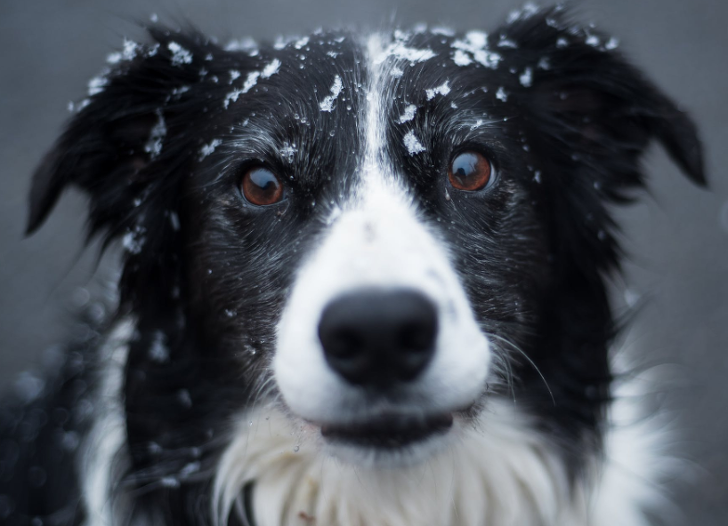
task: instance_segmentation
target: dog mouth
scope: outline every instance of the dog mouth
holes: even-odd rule
[[[402,448],[448,432],[453,427],[453,413],[426,416],[418,415],[384,414],[368,421],[343,424],[326,424],[321,426],[321,435],[329,442],[365,448],[384,449],[390,450]]]

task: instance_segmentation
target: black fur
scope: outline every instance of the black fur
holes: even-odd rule
[[[360,134],[367,74],[363,52],[354,34],[325,33],[313,35],[305,51],[264,45],[257,54],[226,50],[200,34],[150,27],[151,42],[106,75],[107,84],[76,114],[34,176],[28,233],[40,228],[64,188],[77,185],[89,195],[89,233],[104,236],[105,245],[126,238],[117,320],[131,315],[138,321],[125,372],[124,399],[130,461],[119,464],[115,475],[128,517],[143,514],[158,518],[157,524],[209,524],[209,487],[215,460],[227,442],[231,418],[248,404],[265,377],[275,342],[274,327],[296,270],[321,231],[329,204],[342,201],[356,182],[364,144]],[[388,152],[415,198],[456,258],[456,266],[482,328],[497,338],[494,343],[515,380],[512,394],[561,447],[564,460],[576,476],[588,455],[598,454],[611,378],[607,350],[616,329],[605,289],[605,277],[619,269],[619,252],[608,204],[626,202],[644,182],[639,156],[654,137],[693,181],[704,184],[701,150],[694,123],[615,51],[603,48],[608,39],[594,30],[578,28],[557,8],[521,18],[489,34],[489,47],[503,56],[498,69],[456,66],[450,58],[454,38],[425,32],[408,37],[407,46],[431,48],[440,58],[408,66],[400,79],[393,79],[386,97]],[[85,434],[88,423],[58,424],[53,415],[74,411],[79,402],[79,383],[94,384],[94,366],[75,371],[73,350],[60,378],[46,389],[48,396],[32,405],[3,411],[0,492],[8,503],[7,524],[32,524],[36,516],[48,524],[82,524],[77,465],[73,451],[49,458],[58,429]],[[467,148],[485,152],[499,172],[498,184],[490,192],[445,195],[442,176],[452,155]],[[250,206],[236,188],[245,167],[262,160],[286,179],[287,199],[264,210]],[[421,106],[411,124],[428,151],[411,157],[403,146],[404,128],[393,125],[410,102]],[[282,62],[278,74],[258,78],[255,87],[225,108],[226,95],[275,58]],[[319,112],[318,101],[325,96],[336,74],[346,87],[333,112]],[[145,149],[160,115],[167,129],[158,156]],[[424,91],[449,80],[450,96],[425,100]],[[42,466],[48,480],[35,486],[26,479],[32,466]],[[191,61],[175,61],[170,42],[189,50]],[[91,364],[97,338],[80,345]],[[209,156],[199,153],[215,139],[222,141]],[[528,67],[532,72],[532,87],[518,80]],[[494,395],[511,396],[505,379]],[[283,156],[280,151],[293,144],[295,151]],[[498,47],[506,39],[518,47]],[[479,118],[489,125],[472,127]]]

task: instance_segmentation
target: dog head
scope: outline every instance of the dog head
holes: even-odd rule
[[[643,182],[639,156],[655,138],[693,181],[704,184],[699,141],[692,121],[615,51],[614,41],[594,30],[575,28],[558,8],[524,13],[489,34],[477,31],[461,35],[439,30],[361,37],[347,33],[322,33],[261,47],[236,44],[224,48],[198,34],[151,27],[152,45],[128,44],[105,75],[92,83],[91,93],[34,176],[28,231],[39,227],[66,186],[78,186],[90,196],[89,229],[125,246],[120,313],[133,315],[138,325],[126,366],[124,395],[128,438],[135,471],[159,478],[184,466],[190,451],[219,451],[233,416],[253,406],[269,404],[317,436],[321,447],[351,461],[418,462],[476,418],[491,399],[514,396],[574,459],[597,442],[611,380],[606,351],[614,329],[603,278],[618,267],[619,250],[607,204],[626,201]],[[166,462],[148,444],[162,444]]]

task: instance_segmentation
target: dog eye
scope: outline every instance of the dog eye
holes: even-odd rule
[[[264,167],[255,167],[247,170],[243,176],[241,183],[241,189],[245,199],[254,205],[261,206],[271,205],[280,201],[283,196],[283,187],[279,179],[276,174]]]
[[[476,191],[485,187],[491,179],[491,174],[492,170],[490,162],[482,154],[475,152],[465,152],[456,156],[451,163],[448,172],[449,181],[454,188],[466,191]]]

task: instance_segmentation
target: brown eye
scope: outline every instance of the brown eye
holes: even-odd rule
[[[241,182],[241,189],[244,196],[251,204],[260,206],[271,205],[280,201],[283,196],[283,187],[278,177],[271,171],[263,167],[255,167],[246,171]]]
[[[453,187],[460,190],[469,191],[476,191],[485,187],[489,182],[491,178],[491,164],[484,156],[476,152],[466,152],[456,156],[451,163],[448,172],[449,180]]]

